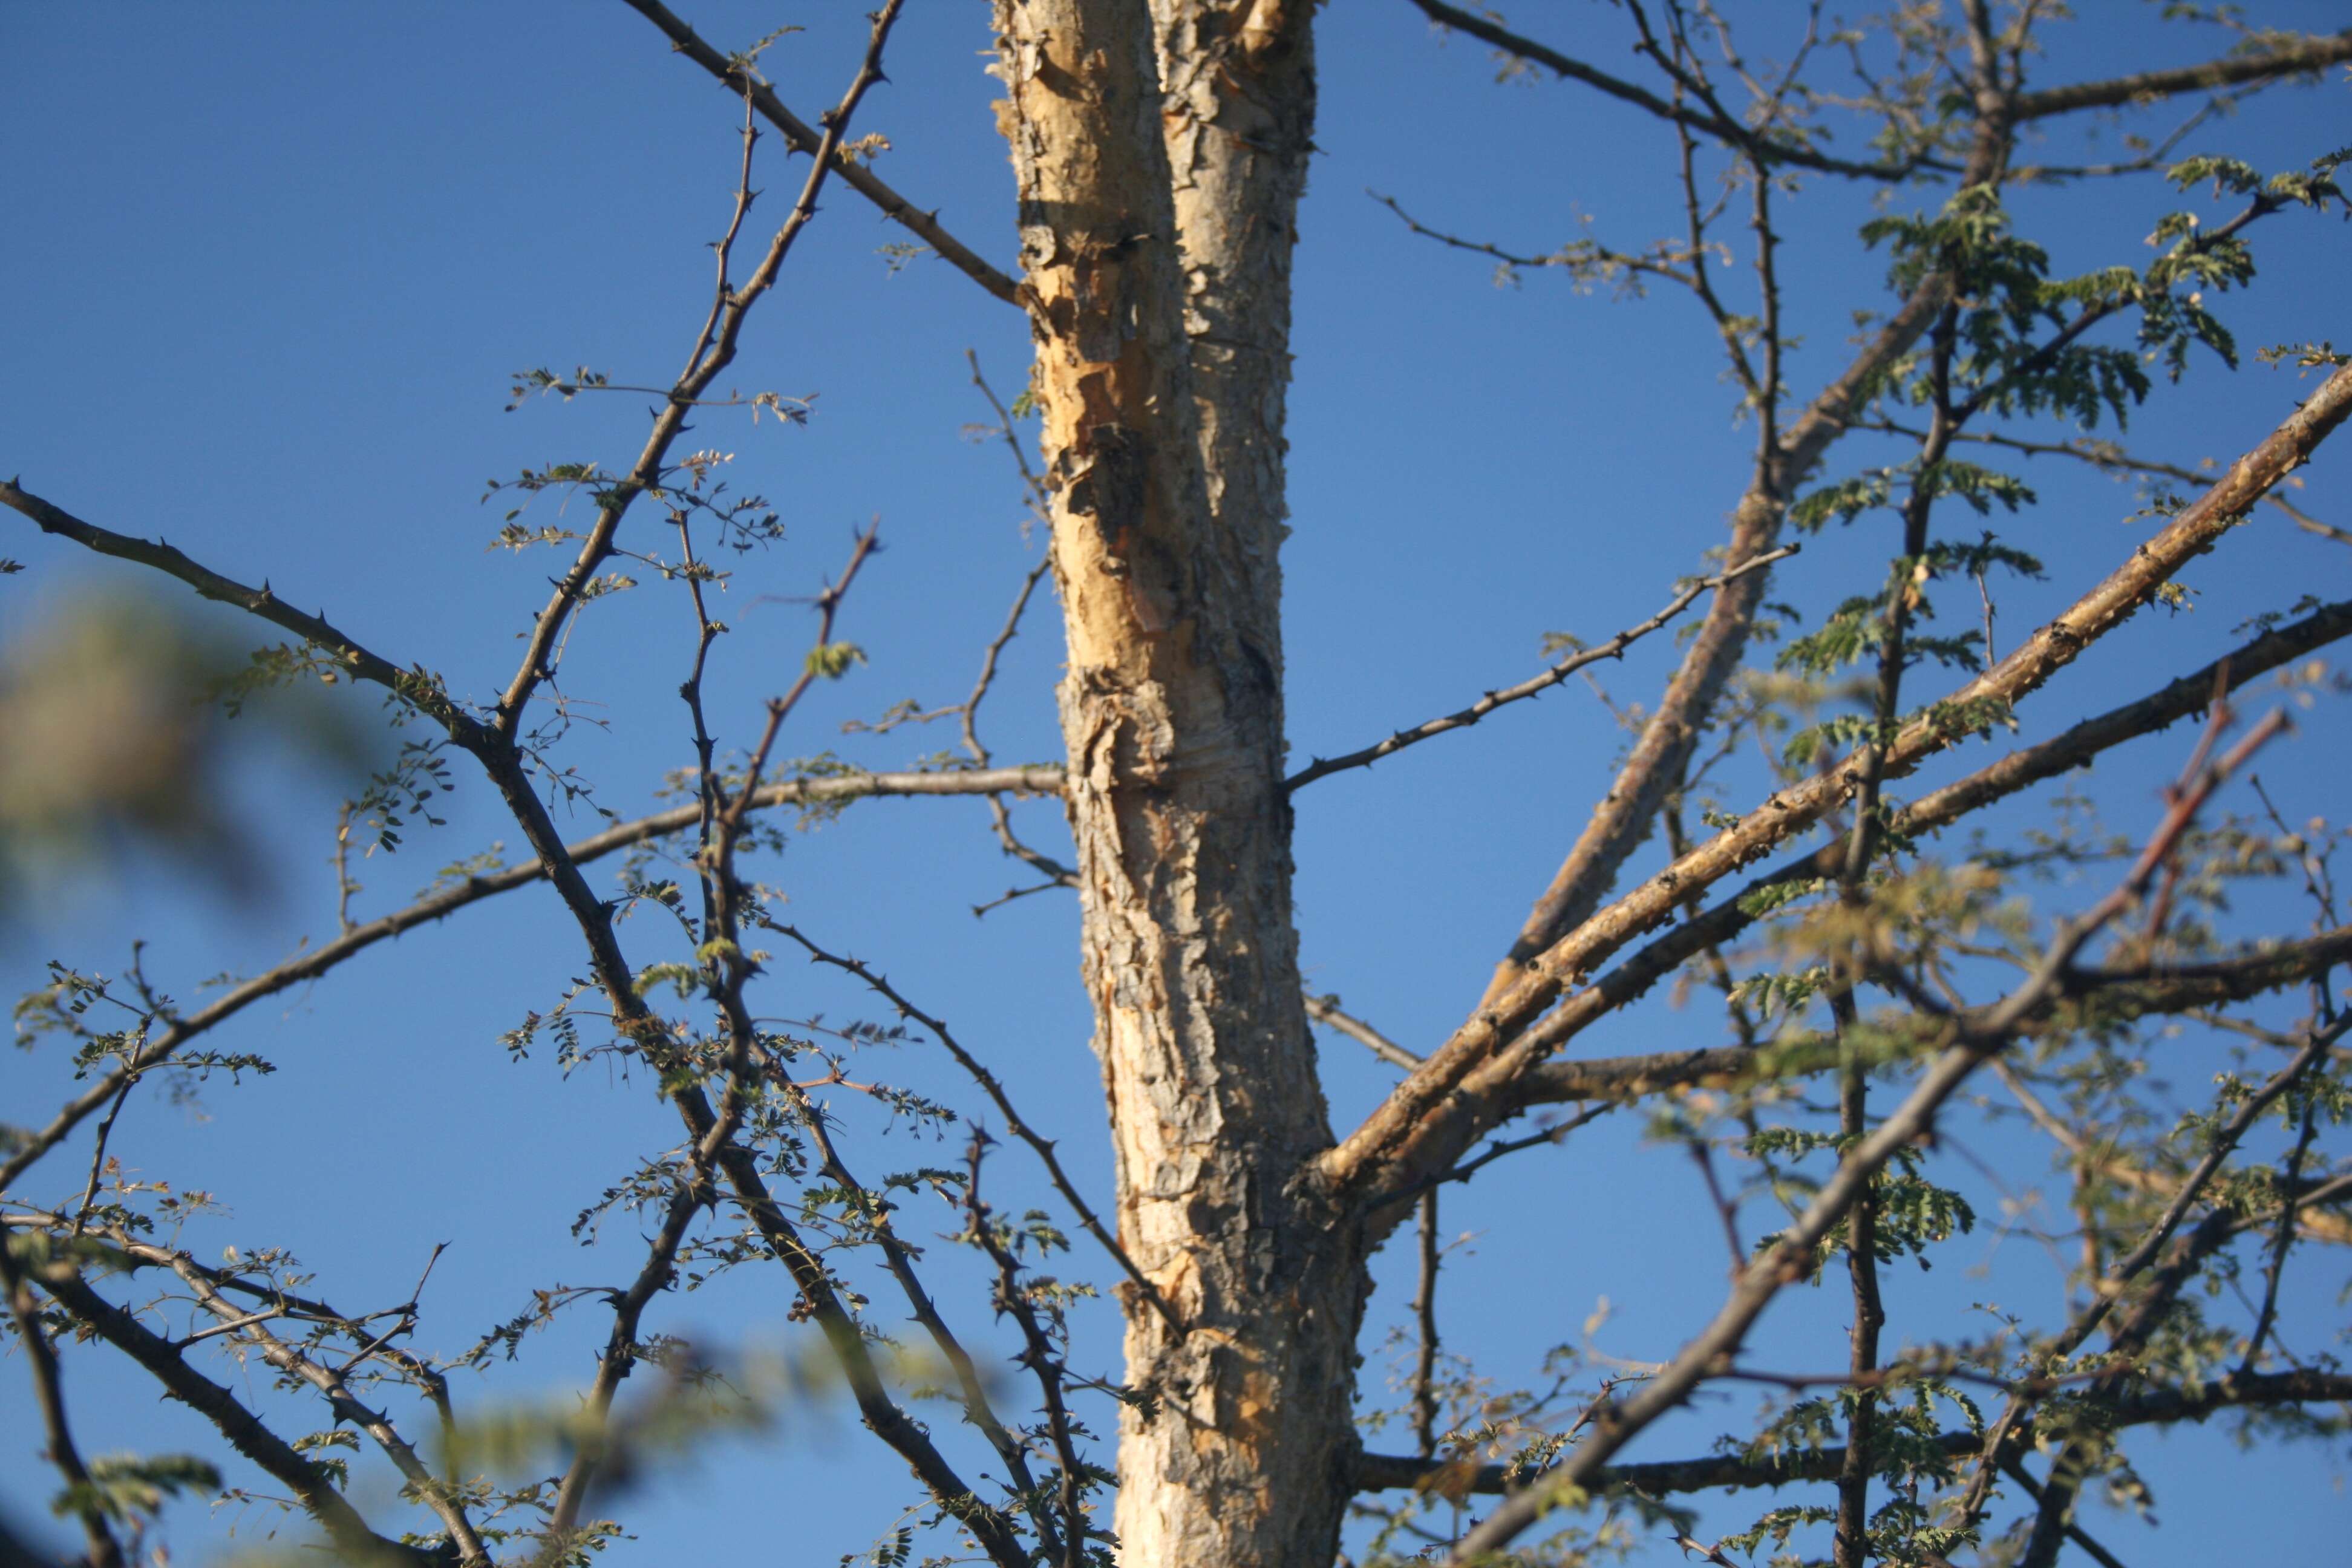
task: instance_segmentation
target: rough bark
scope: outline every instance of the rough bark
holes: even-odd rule
[[[1082,953],[1116,1145],[1121,1238],[1161,1298],[1126,1294],[1128,1374],[1159,1401],[1122,1423],[1117,1529],[1129,1564],[1314,1565],[1334,1557],[1352,1457],[1351,1392],[1364,1273],[1350,1235],[1297,1175],[1331,1140],[1298,984],[1283,759],[1278,573],[1289,252],[1312,95],[1303,7],[1136,0],[998,0],[1007,133],[1018,178],[1023,249],[1069,664],[1059,693],[1083,906]],[[1155,52],[1176,61],[1164,106]]]

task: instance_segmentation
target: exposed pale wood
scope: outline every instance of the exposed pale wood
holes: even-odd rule
[[[1298,979],[1283,763],[1278,549],[1283,531],[1282,417],[1288,363],[1288,264],[1313,100],[1306,5],[1121,0],[998,0],[1005,130],[1013,152],[1059,588],[1069,653],[1059,704],[1070,763],[1065,798],[1078,857],[1083,960],[1117,1151],[1120,1240],[1184,1325],[1180,1331],[1135,1291],[1126,1299],[1128,1377],[1158,1397],[1153,1414],[1123,1413],[1116,1526],[1124,1562],[1252,1568],[1331,1561],[1346,1500],[1355,1337],[1366,1288],[1352,1233],[1291,1178],[1330,1141]],[[1157,59],[1173,62],[1163,98]]]

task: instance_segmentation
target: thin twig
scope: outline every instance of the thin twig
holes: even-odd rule
[[[105,1164],[107,1147],[112,1129],[137,1079],[134,1076],[126,1074],[96,1132],[89,1175],[72,1227],[72,1235],[79,1236],[92,1209]]]
[[[969,1235],[996,1266],[991,1300],[999,1315],[1013,1317],[1023,1333],[1024,1350],[1016,1361],[1029,1371],[1038,1385],[1057,1468],[1054,1497],[1059,1510],[1058,1525],[1041,1515],[1038,1521],[1047,1559],[1058,1557],[1063,1568],[1084,1568],[1089,1558],[1084,1542],[1097,1532],[1088,1526],[1082,1491],[1084,1467],[1076,1445],[1076,1428],[1064,1396],[1066,1369],[1030,1294],[1020,1286],[1020,1262],[1005,1245],[981,1194],[982,1155],[991,1141],[976,1128],[968,1147],[965,1202]]]
[[[1538,695],[1590,665],[1621,657],[1629,646],[1670,623],[1702,595],[1799,552],[1801,546],[1792,543],[1754,557],[1727,571],[1686,584],[1667,605],[1643,622],[1622,631],[1601,644],[1575,652],[1536,677],[1507,688],[1490,691],[1466,708],[1397,732],[1371,746],[1330,759],[1318,758],[1283,782],[1288,792],[1336,773],[1370,764],[1394,752],[1451,731],[1474,725],[1497,708]]]
[[[1412,1399],[1417,1451],[1424,1457],[1435,1457],[1438,1404],[1434,1381],[1440,1338],[1436,1315],[1436,1290],[1442,1255],[1438,1228],[1438,1191],[1433,1187],[1421,1194],[1418,1204],[1418,1286],[1412,1305],[1416,1326],[1416,1355],[1412,1384]]]
[[[556,648],[597,571],[611,555],[622,521],[637,497],[661,489],[670,447],[685,429],[691,408],[734,358],[748,314],[775,284],[794,244],[816,214],[818,197],[841,161],[837,157],[845,131],[867,90],[882,79],[880,54],[904,0],[886,0],[875,18],[868,47],[841,101],[827,114],[799,196],[751,276],[739,287],[720,285],[721,298],[713,318],[698,335],[688,364],[667,395],[634,465],[600,492],[595,521],[528,636],[524,658],[494,709],[496,733],[510,745],[517,739],[528,703],[541,684],[553,678]]]
[[[793,926],[770,921],[769,927],[802,946],[814,961],[849,973],[892,1004],[901,1016],[927,1028],[963,1070],[979,1085],[1005,1120],[1006,1129],[1037,1153],[1055,1188],[1084,1226],[1176,1332],[1184,1332],[1182,1321],[1171,1303],[1106,1227],[1080,1194],[1059,1161],[1055,1143],[1036,1132],[1018,1113],[998,1078],[954,1037],[942,1020],[917,1007],[886,978],[857,959],[827,952]]]
[[[1422,1058],[1400,1045],[1365,1021],[1344,1011],[1338,994],[1318,995],[1310,993],[1304,996],[1305,1010],[1310,1017],[1331,1027],[1363,1045],[1381,1059],[1408,1071],[1421,1065]]]
[[[1017,306],[1023,301],[1019,284],[953,237],[940,224],[937,211],[923,212],[858,161],[836,147],[826,148],[838,177],[881,210],[885,216],[911,231],[944,260],[970,277],[993,297]],[[812,155],[825,147],[824,137],[793,113],[740,58],[721,54],[657,0],[625,0],[628,5],[653,24],[672,42],[673,48],[731,89],[748,96],[763,119],[778,129],[794,152]]]

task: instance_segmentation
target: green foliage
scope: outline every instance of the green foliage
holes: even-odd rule
[[[1747,891],[1739,897],[1738,908],[1752,919],[1760,919],[1814,894],[1828,885],[1822,878],[1800,878],[1768,883]]]
[[[350,1461],[326,1450],[349,1449],[356,1452],[360,1447],[359,1434],[346,1426],[311,1433],[295,1439],[290,1446],[310,1459],[314,1468],[324,1473],[338,1490],[348,1490],[350,1480]]]
[[[1923,1272],[1932,1267],[1927,1247],[1974,1229],[1976,1216],[1974,1209],[1958,1192],[1925,1180],[1911,1170],[1880,1176],[1873,1188],[1877,1208],[1872,1251],[1881,1263],[1914,1257]],[[1828,1245],[1841,1249],[1851,1246],[1843,1225],[1832,1231]]]
[[[1882,744],[1899,731],[1899,724],[1881,729],[1865,714],[1838,715],[1793,732],[1781,750],[1784,762],[1791,768],[1810,767],[1826,753],[1849,748],[1867,737],[1874,736]]]
[[[1750,1007],[1759,1017],[1797,1015],[1831,981],[1827,967],[1816,965],[1791,972],[1761,972],[1734,984],[1727,996],[1727,1001]],[[1751,1146],[1750,1153],[1764,1153],[1769,1146]]]
[[[1948,496],[1959,499],[1979,515],[1988,515],[1996,505],[2011,513],[2038,500],[2033,489],[2014,477],[1971,463],[1948,458],[1923,469],[1915,482],[1914,490],[1931,500]]]
[[[581,391],[604,389],[611,384],[607,374],[580,365],[569,377],[562,376],[542,365],[514,374],[507,411],[512,412],[533,397],[553,394],[568,403]]]
[[[2331,340],[2323,342],[2273,345],[2257,351],[2257,360],[2265,364],[2289,363],[2304,369],[2336,368],[2352,362],[2352,355],[2334,351]]]
[[[1790,641],[1777,652],[1774,668],[1820,677],[1876,657],[1885,648],[1890,630],[1885,614],[1885,601],[1877,597],[1854,597],[1841,603],[1818,631]],[[1980,645],[1970,637],[1933,637],[1907,631],[1903,643],[1905,668],[1929,662],[1974,671],[1981,667]],[[1915,608],[1916,612],[1927,613],[1924,599]]]
[[[851,643],[837,642],[819,645],[812,648],[806,657],[805,667],[810,673],[830,679],[839,679],[856,665],[866,663],[866,656],[861,648]]]
[[[434,826],[446,826],[445,819],[433,815],[426,802],[453,787],[446,751],[446,742],[436,739],[404,742],[391,766],[372,774],[351,807],[352,820],[373,830],[373,839],[368,851],[380,847],[389,854],[398,852],[407,813]]]
[[[1832,521],[1848,524],[1864,512],[1888,504],[1899,468],[1877,468],[1801,496],[1790,509],[1790,521],[1801,531],[1817,532]]]
[[[88,1482],[69,1485],[52,1497],[51,1510],[60,1517],[69,1517],[93,1510],[111,1521],[134,1521],[155,1515],[166,1499],[187,1492],[208,1493],[219,1491],[222,1479],[216,1466],[190,1455],[139,1456],[124,1453],[94,1458],[88,1462]]]

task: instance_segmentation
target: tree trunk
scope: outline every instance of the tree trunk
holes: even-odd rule
[[[1117,1152],[1121,1238],[1162,1300],[1126,1293],[1128,1376],[1158,1404],[1123,1418],[1117,1526],[1126,1563],[1289,1568],[1331,1562],[1347,1499],[1355,1349],[1367,1279],[1355,1239],[1298,1175],[1331,1140],[1298,982],[1284,771],[1279,583],[1290,252],[1311,127],[1312,74],[1304,5],[1130,0],[998,0],[1008,138],[1018,174],[1025,286],[1038,351],[1034,384],[1054,492],[1054,558],[1069,645],[1059,703],[1071,766],[1067,800],[1083,888],[1083,957]]]

